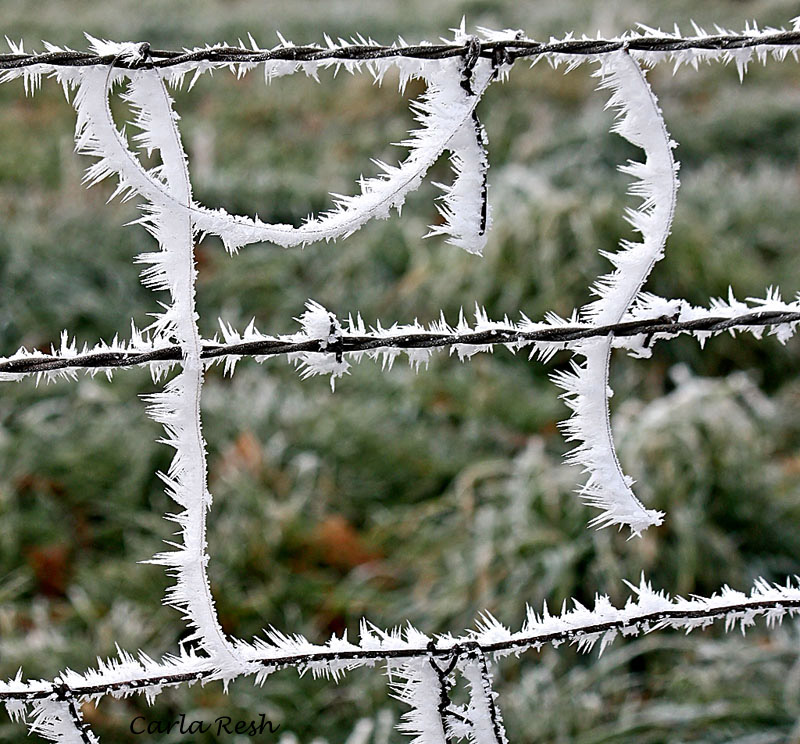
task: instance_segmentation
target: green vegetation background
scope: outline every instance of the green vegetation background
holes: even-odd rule
[[[388,373],[366,360],[331,393],[326,378],[301,382],[286,361],[242,362],[232,379],[210,371],[202,408],[215,504],[209,520],[210,572],[222,624],[233,635],[248,638],[271,626],[324,642],[331,632],[356,634],[361,616],[386,627],[408,620],[425,631],[461,631],[484,609],[517,628],[528,604],[556,609],[570,596],[588,603],[600,591],[621,602],[642,570],[660,587],[680,594],[710,593],[724,583],[745,589],[757,575],[779,580],[800,571],[799,344],[725,337],[700,347],[688,339],[660,345],[648,361],[615,356],[613,414],[622,460],[649,505],[666,510],[667,522],[638,540],[585,528],[590,515],[571,493],[579,473],[564,467],[556,423],[568,415],[547,375],[570,362],[566,354],[545,365],[501,351],[463,365],[443,354],[417,376],[400,362]],[[419,240],[436,216],[431,182],[450,178],[444,157],[398,218],[370,225],[345,242],[290,251],[254,245],[232,259],[212,238],[197,247],[202,332],[213,335],[217,317],[275,332],[290,332],[308,297],[343,315],[360,309],[366,321],[427,320],[484,305],[491,317],[567,313],[589,300],[587,286],[609,266],[599,255],[630,233],[623,219],[626,179],[615,167],[639,153],[608,131],[612,118],[588,66],[569,74],[519,62],[507,84],[492,87],[480,108],[489,136],[495,226],[483,260],[461,253],[439,239]],[[65,666],[80,670],[119,647],[156,656],[174,650],[183,630],[177,612],[160,605],[168,581],[160,567],[142,565],[172,533],[162,515],[172,509],[155,474],[170,458],[139,397],[156,389],[145,371],[36,388],[32,382],[4,385],[0,397],[0,675],[51,676]],[[792,61],[753,67],[741,85],[734,68],[717,65],[672,74],[666,64],[650,74],[682,162],[679,204],[668,252],[647,286],[656,293],[703,302],[732,288],[741,299],[776,284],[790,297],[800,288],[800,112],[800,68]],[[771,632],[660,634],[615,644],[600,660],[563,648],[506,660],[497,670],[500,701],[512,742],[800,741],[800,639],[793,623]],[[87,191],[79,184],[86,162],[73,154],[73,112],[55,83],[46,80],[34,98],[24,97],[21,81],[0,88],[0,354],[55,343],[65,327],[89,344],[146,322],[158,299],[140,286],[132,258],[152,244],[142,229],[122,226],[137,214],[132,204],[106,203],[108,185]],[[411,125],[407,100],[390,82],[378,89],[367,75],[323,74],[321,85],[297,75],[266,85],[258,71],[241,80],[220,71],[177,95],[196,194],[203,203],[296,223],[374,169],[369,158],[400,159],[399,141]],[[434,39],[467,17],[468,26],[519,27],[538,39],[568,31],[615,34],[640,22],[690,31],[689,19],[740,29],[749,17],[780,26],[798,12],[792,2],[529,2],[241,2],[36,3],[2,0],[3,32],[36,48],[40,38],[83,48],[82,33],[171,47],[253,36],[264,45],[276,43],[275,28],[299,43],[361,32],[380,41]],[[268,715],[292,741],[395,742],[399,706],[388,698],[385,675],[377,669],[354,672],[338,684],[283,671],[255,689],[250,681],[164,692],[151,710],[137,697],[84,710],[104,741],[138,741],[127,728],[135,715],[161,720]],[[26,741],[24,727],[1,721],[3,741]]]

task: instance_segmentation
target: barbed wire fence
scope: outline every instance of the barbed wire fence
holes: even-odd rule
[[[239,359],[287,355],[305,376],[329,374],[332,385],[365,355],[389,367],[400,354],[418,369],[436,349],[447,349],[464,360],[499,346],[546,361],[561,349],[576,356],[570,371],[552,375],[573,412],[563,430],[578,445],[568,458],[589,473],[579,495],[598,511],[594,525],[628,527],[634,537],[665,518],[638,501],[616,455],[608,414],[608,372],[612,348],[647,357],[654,342],[691,334],[701,342],[718,333],[746,331],[786,342],[800,324],[800,300],[786,302],[771,288],[763,298],[712,300],[707,308],[642,292],[647,276],[665,251],[679,188],[673,148],[658,102],[646,79],[646,69],[660,62],[697,66],[702,60],[734,63],[742,76],[751,60],[798,58],[800,22],[792,30],[747,28],[744,33],[697,31],[691,38],[647,28],[612,39],[568,38],[540,43],[517,31],[456,30],[452,42],[383,46],[366,39],[326,41],[326,46],[297,46],[285,41],[273,49],[222,45],[179,51],[155,50],[146,43],[116,43],[90,38],[91,52],[46,45],[45,53],[26,53],[21,43],[0,56],[0,83],[22,77],[26,91],[34,91],[46,76],[62,84],[77,113],[76,148],[95,159],[85,178],[90,185],[112,175],[118,179],[116,194],[137,197],[142,214],[138,221],[157,241],[160,249],[138,257],[145,286],[170,293],[171,301],[145,330],[132,329],[131,338],[79,349],[66,331],[50,354],[22,349],[0,360],[0,380],[11,381],[33,376],[39,381],[147,365],[156,381],[177,370],[148,402],[148,414],[165,428],[164,442],[176,450],[165,480],[167,493],[183,510],[174,516],[182,541],[152,558],[175,579],[164,600],[182,613],[191,632],[189,641],[161,661],[123,651],[83,673],[66,670],[51,680],[13,679],[0,683],[0,698],[13,718],[26,720],[31,731],[53,741],[89,744],[98,740],[81,717],[80,705],[110,695],[145,694],[150,701],[168,687],[251,676],[262,685],[273,672],[289,667],[337,679],[351,669],[384,663],[390,673],[392,694],[410,707],[398,729],[425,743],[465,737],[479,744],[503,744],[506,738],[491,669],[505,656],[568,642],[587,652],[599,642],[601,651],[617,637],[659,630],[704,628],[718,621],[745,629],[762,616],[769,626],[800,611],[800,587],[757,581],[748,594],[726,587],[709,598],[675,598],[653,589],[643,576],[623,608],[598,595],[592,610],[577,604],[557,615],[529,610],[523,627],[515,633],[487,614],[465,635],[428,635],[409,626],[387,632],[362,621],[358,644],[335,636],[323,645],[273,630],[249,642],[227,636],[220,626],[207,578],[206,517],[211,504],[199,407],[205,368],[219,362],[232,374]],[[371,219],[387,217],[422,181],[431,165],[447,150],[455,176],[438,204],[443,222],[430,230],[471,253],[481,254],[491,225],[486,154],[487,139],[476,110],[486,88],[505,79],[513,65],[527,60],[571,68],[590,61],[617,114],[613,130],[644,151],[644,160],[621,168],[635,180],[628,191],[641,202],[626,213],[641,241],[622,241],[619,252],[608,256],[615,269],[592,286],[597,299],[565,319],[551,313],[542,320],[494,321],[478,306],[473,324],[462,317],[452,326],[442,317],[431,323],[367,327],[359,314],[344,321],[317,303],[308,301],[297,334],[273,336],[260,333],[253,325],[239,332],[223,321],[218,337],[201,339],[195,307],[194,244],[206,235],[218,235],[231,253],[258,241],[288,247],[348,237]],[[261,66],[266,79],[299,72],[315,77],[324,67],[368,72],[380,83],[390,68],[398,71],[402,88],[413,77],[425,82],[425,93],[411,106],[420,127],[404,142],[410,153],[398,167],[380,163],[381,175],[361,181],[358,195],[336,197],[332,210],[295,227],[207,208],[193,200],[188,164],[169,88],[220,67],[241,75]],[[134,115],[135,147],[160,154],[160,164],[148,170],[110,114],[109,99],[118,83]],[[468,685],[469,701],[459,706],[448,695],[460,676]]]

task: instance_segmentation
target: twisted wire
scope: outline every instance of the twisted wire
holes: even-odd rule
[[[664,316],[599,326],[573,325],[553,326],[529,331],[497,329],[459,333],[442,333],[425,331],[393,336],[359,335],[341,334],[333,344],[328,338],[292,341],[268,338],[229,344],[204,343],[200,355],[202,360],[214,360],[226,357],[267,357],[298,353],[336,353],[338,358],[344,353],[366,352],[379,349],[396,349],[400,350],[438,348],[460,345],[521,344],[536,342],[569,343],[597,337],[631,337],[644,334],[647,346],[655,336],[670,338],[684,333],[705,332],[714,333],[800,322],[800,312],[778,311],[758,311],[731,317],[709,317],[680,321]],[[124,368],[151,363],[182,361],[181,346],[174,345],[147,351],[99,351],[67,357],[55,355],[40,355],[10,359],[0,362],[0,373],[21,375],[66,370]]]
[[[262,666],[272,672],[291,667],[302,667],[316,663],[335,662],[362,662],[367,664],[379,661],[412,659],[425,657],[441,659],[451,662],[453,658],[479,651],[485,655],[516,653],[550,644],[572,643],[584,638],[611,632],[647,632],[672,622],[687,621],[710,622],[745,613],[768,613],[773,610],[793,614],[800,612],[800,599],[785,598],[738,602],[699,609],[664,609],[625,619],[617,619],[581,625],[547,633],[540,633],[492,642],[465,641],[451,645],[438,645],[434,642],[419,647],[401,648],[301,651],[251,660],[253,664]],[[0,691],[0,703],[15,700],[32,701],[50,698],[70,699],[141,690],[215,678],[218,672],[212,665],[208,669],[188,672],[162,672],[132,680],[79,684],[67,686],[62,683],[51,683],[45,688],[26,691],[18,690]]]
[[[342,61],[366,61],[397,58],[436,60],[460,56],[465,57],[474,56],[512,63],[516,59],[532,58],[548,54],[591,56],[607,54],[625,48],[633,51],[669,53],[689,50],[708,51],[733,51],[761,46],[788,47],[800,46],[800,30],[783,30],[770,33],[723,34],[682,37],[663,35],[632,36],[613,39],[569,39],[544,43],[524,37],[521,31],[514,40],[477,41],[472,36],[465,43],[423,44],[404,46],[389,46],[370,43],[341,44],[325,47],[317,45],[283,45],[270,50],[250,49],[240,46],[218,45],[190,51],[153,49],[148,42],[141,42],[139,56],[102,55],[89,51],[62,50],[42,53],[14,53],[0,54],[0,69],[15,69],[40,64],[63,67],[79,67],[95,65],[114,66],[127,69],[166,68],[189,63],[256,63],[272,61],[309,62]]]

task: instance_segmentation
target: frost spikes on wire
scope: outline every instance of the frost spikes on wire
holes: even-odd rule
[[[592,290],[599,298],[583,309],[583,319],[599,326],[620,322],[634,302],[653,266],[662,256],[672,223],[678,187],[677,164],[671,155],[674,144],[670,138],[659,106],[642,69],[626,50],[603,56],[598,74],[601,78],[600,89],[610,89],[612,94],[607,106],[617,108],[617,119],[612,130],[645,151],[645,162],[630,162],[619,170],[636,178],[628,192],[642,200],[637,209],[626,209],[626,218],[641,236],[641,242],[622,241],[619,253],[603,253],[616,269],[598,280]],[[584,342],[577,353],[586,360],[582,363],[573,362],[571,370],[553,375],[553,381],[567,392],[562,395],[574,414],[561,425],[568,440],[580,443],[568,456],[568,462],[582,466],[590,474],[579,492],[585,502],[602,511],[591,523],[599,527],[616,525],[629,527],[633,536],[662,521],[664,513],[645,508],[632,491],[633,479],[623,473],[614,445],[610,423],[608,400],[612,393],[609,386],[609,365],[613,339],[609,337]]]
[[[624,604],[614,607],[607,596],[597,595],[592,608],[573,600],[571,608],[565,602],[560,614],[551,614],[545,604],[540,614],[529,607],[525,622],[518,631],[512,631],[486,613],[480,618],[477,628],[461,637],[440,636],[436,642],[410,625],[401,630],[383,631],[362,620],[359,643],[350,643],[345,636],[333,636],[326,645],[314,645],[301,636],[268,631],[266,643],[260,639],[251,644],[237,643],[237,648],[250,663],[240,674],[253,675],[260,684],[273,670],[289,667],[337,680],[343,671],[386,660],[391,681],[400,678],[393,692],[415,709],[403,720],[417,732],[430,727],[436,732],[435,717],[430,704],[443,705],[450,732],[465,731],[453,722],[466,720],[465,707],[455,707],[442,697],[436,680],[448,671],[453,658],[463,659],[462,670],[474,651],[497,658],[569,643],[585,654],[599,644],[601,654],[615,639],[668,629],[690,632],[723,621],[726,632],[738,627],[744,634],[760,616],[769,628],[800,613],[800,587],[788,581],[782,586],[757,579],[748,594],[726,586],[710,597],[672,597],[653,588],[643,575],[638,585],[628,584],[632,594]],[[76,701],[97,700],[108,693],[120,698],[143,693],[151,703],[165,688],[214,679],[218,673],[210,659],[183,648],[178,656],[168,656],[158,662],[140,653],[137,658],[121,650],[118,658],[101,661],[97,667],[81,674],[67,669],[54,683],[43,680],[24,681],[20,675],[7,682],[0,682],[0,699],[15,719],[22,715],[24,703],[57,699],[66,682],[70,697]],[[432,677],[417,664],[405,665],[415,660],[435,673]],[[475,699],[468,705],[481,707]]]
[[[299,320],[304,327],[301,333],[274,336],[258,333],[253,318],[244,331],[238,331],[220,318],[221,337],[202,340],[204,364],[223,363],[225,375],[232,374],[239,359],[250,356],[259,362],[284,354],[296,363],[304,376],[327,373],[339,378],[350,369],[346,358],[357,362],[365,355],[383,362],[384,367],[391,366],[397,354],[405,353],[413,369],[428,363],[432,350],[448,348],[463,361],[480,352],[490,352],[500,344],[513,353],[529,345],[529,357],[547,361],[559,350],[571,349],[585,339],[612,335],[614,348],[621,348],[640,358],[650,356],[654,343],[686,334],[694,336],[702,346],[709,337],[722,333],[748,332],[757,339],[772,335],[783,345],[794,335],[800,322],[800,299],[784,303],[777,288],[769,287],[764,298],[747,298],[747,303],[736,300],[731,290],[727,300],[712,299],[709,307],[696,307],[682,299],[667,299],[643,292],[619,325],[599,326],[571,322],[549,312],[545,322],[534,323],[523,315],[521,321],[490,321],[482,308],[476,306],[475,325],[467,326],[460,318],[458,328],[453,328],[442,318],[426,326],[417,323],[386,328],[367,328],[360,316],[348,318],[346,329],[331,311],[310,300]],[[37,381],[75,380],[80,369],[90,376],[101,372],[111,379],[114,370],[147,365],[156,383],[182,359],[180,346],[140,331],[132,324],[130,341],[115,339],[79,349],[76,339],[63,331],[59,348],[53,346],[50,353],[22,348],[13,355],[0,359],[0,381],[18,381],[32,375]],[[319,360],[326,355],[329,359],[320,366]],[[311,320],[317,315],[321,323]]]

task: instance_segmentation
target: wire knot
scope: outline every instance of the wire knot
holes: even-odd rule
[[[334,314],[329,312],[330,325],[328,338],[324,341],[325,349],[334,353],[336,362],[340,364],[343,360],[343,347],[342,330],[337,318]]]
[[[461,87],[471,96],[475,94],[472,86],[472,78],[474,68],[480,56],[481,50],[481,42],[476,36],[471,36],[466,39],[462,54],[464,65],[462,71]]]
[[[71,689],[65,682],[58,682],[53,684],[52,689],[56,700],[64,702],[69,701],[73,699],[73,694]]]
[[[151,53],[151,46],[150,42],[144,41],[139,46],[138,56],[141,61],[142,65],[145,69],[154,69],[154,62]]]

